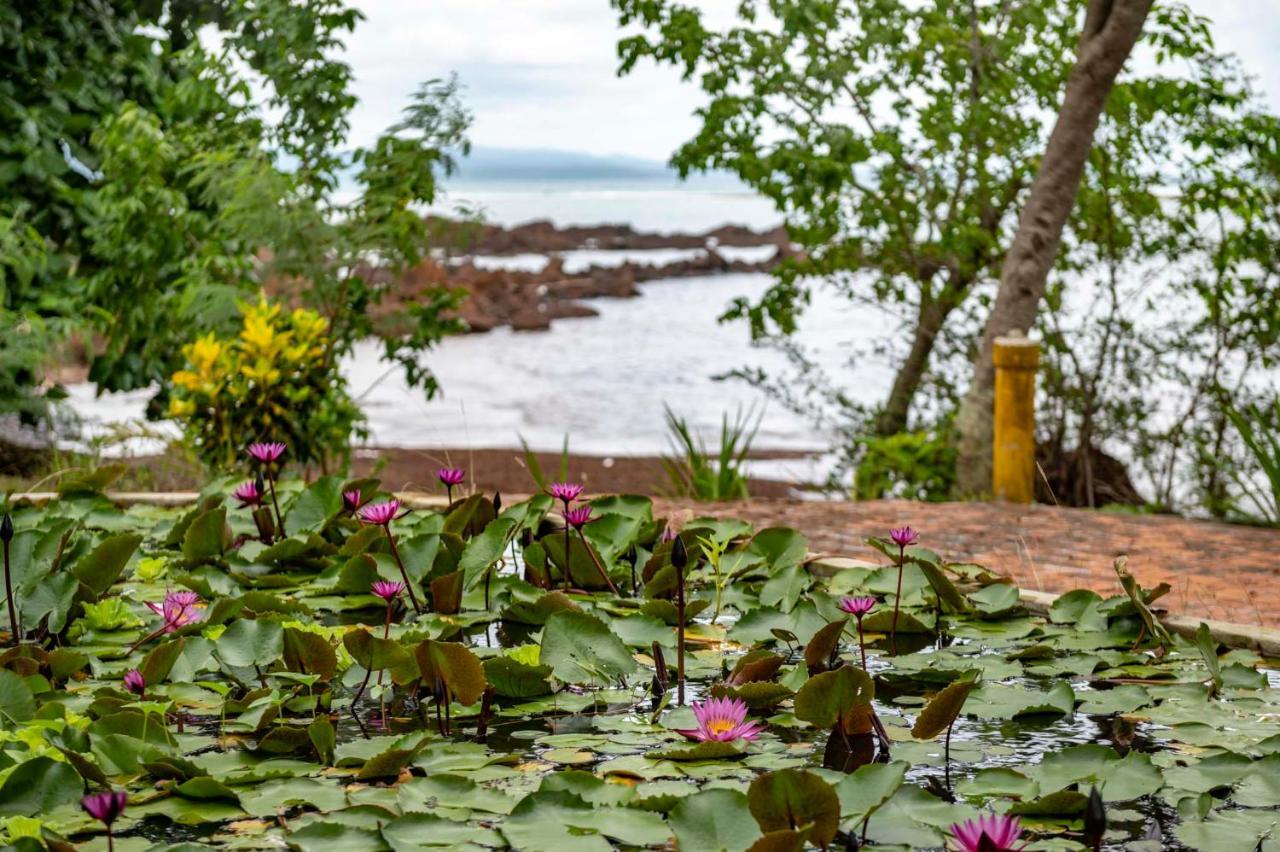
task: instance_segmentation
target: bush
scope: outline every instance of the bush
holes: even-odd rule
[[[211,332],[183,348],[187,366],[172,375],[174,389],[167,412],[182,425],[186,440],[203,463],[219,471],[235,466],[248,442],[281,441],[288,443],[291,460],[302,465],[315,464],[326,471],[348,459],[352,433],[364,434],[362,414],[349,396],[335,359],[327,321],[314,311],[299,308],[288,312],[263,298],[256,305],[242,304],[243,326],[237,338],[221,339]]]
[[[863,500],[891,497],[931,501],[947,500],[955,478],[956,452],[941,430],[937,432],[928,431],[904,432],[884,437],[867,437],[860,441],[860,460],[855,471],[853,498]]]
[[[686,420],[676,415],[668,406],[664,408],[674,454],[663,459],[675,495],[704,501],[746,500],[749,496],[745,463],[764,414],[739,409],[731,423],[727,414],[723,414],[717,457],[713,460],[706,445],[693,435]]]

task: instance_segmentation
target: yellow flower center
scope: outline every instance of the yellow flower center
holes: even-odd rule
[[[731,720],[720,718],[712,721],[707,724],[707,729],[710,734],[717,736],[725,734],[733,730],[735,726]]]

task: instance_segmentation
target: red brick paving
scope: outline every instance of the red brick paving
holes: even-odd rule
[[[952,561],[973,561],[1011,576],[1021,587],[1056,593],[1086,586],[1106,595],[1121,591],[1111,564],[1118,555],[1128,554],[1130,569],[1145,587],[1168,581],[1173,590],[1161,600],[1169,611],[1239,623],[1280,627],[1280,531],[1167,516],[1140,516],[1038,505],[1022,506],[982,503],[922,503],[901,501],[821,502],[758,499],[743,503],[705,504],[657,499],[654,511],[682,520],[697,515],[737,516],[757,526],[785,525],[798,529],[810,539],[810,550],[869,559],[884,559],[863,543],[868,536],[885,535],[890,527],[910,524],[921,532],[922,543]]]

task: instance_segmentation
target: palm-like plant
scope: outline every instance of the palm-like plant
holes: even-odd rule
[[[662,459],[675,494],[701,501],[718,501],[747,499],[749,495],[745,463],[761,423],[763,411],[757,412],[754,406],[746,410],[739,408],[731,422],[727,412],[722,417],[718,452],[714,460],[704,442],[693,434],[687,421],[663,405],[674,453]]]

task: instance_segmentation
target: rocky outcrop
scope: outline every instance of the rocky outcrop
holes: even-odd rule
[[[436,237],[436,244],[445,247],[452,255],[508,255],[526,253],[550,253],[582,249],[625,250],[671,248],[699,248],[719,246],[788,246],[789,240],[784,229],[779,227],[764,231],[756,231],[741,225],[727,225],[699,234],[668,234],[638,231],[626,224],[610,224],[558,227],[548,220],[536,220],[510,227],[505,227],[432,217],[428,221]]]
[[[595,316],[597,312],[583,300],[598,298],[631,298],[640,295],[639,283],[726,273],[770,271],[793,251],[780,232],[757,233],[739,226],[727,226],[699,235],[660,235],[637,233],[628,226],[606,226],[560,229],[541,221],[508,229],[484,226],[484,251],[476,254],[498,255],[502,249],[523,253],[532,252],[549,256],[544,266],[535,271],[478,267],[472,259],[437,250],[436,255],[393,279],[386,269],[366,269],[361,273],[388,289],[374,313],[384,332],[396,332],[404,319],[403,308],[437,287],[464,290],[467,296],[456,313],[471,333],[482,333],[504,325],[520,331],[546,330],[557,320]],[[569,274],[556,251],[586,248],[583,241],[608,249],[675,248],[698,248],[694,257],[660,264],[630,261],[617,265],[595,265]],[[783,239],[767,259],[760,261],[731,260],[716,250],[715,245],[768,245],[772,239]],[[273,295],[290,295],[286,282],[276,280],[267,285]],[[433,220],[437,228],[462,226],[447,220]]]
[[[470,260],[451,262],[445,259],[425,261],[389,283],[389,293],[378,308],[387,322],[392,322],[404,304],[417,299],[430,288],[443,287],[462,289],[468,294],[456,314],[472,333],[486,332],[503,325],[520,331],[547,330],[554,320],[595,316],[597,312],[582,300],[597,298],[630,298],[641,295],[637,285],[644,282],[736,272],[768,272],[790,252],[780,246],[768,259],[758,262],[727,259],[713,249],[706,249],[696,257],[664,264],[625,263],[613,266],[594,265],[573,274],[566,273],[562,259],[553,255],[539,271],[504,270],[478,267]]]

